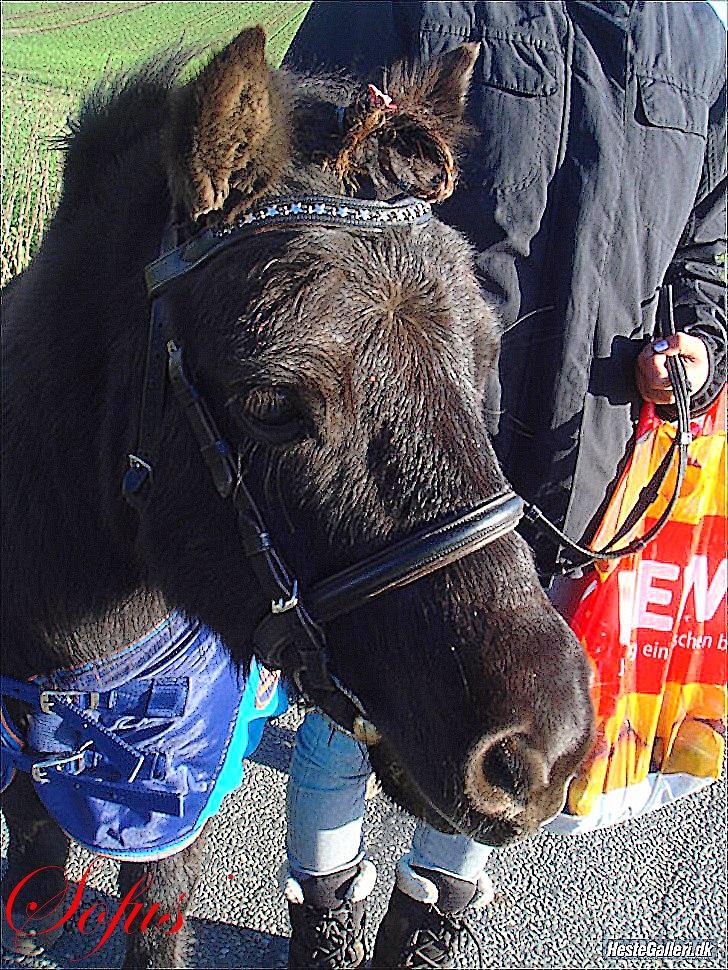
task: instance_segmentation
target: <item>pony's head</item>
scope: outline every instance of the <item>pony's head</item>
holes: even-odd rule
[[[498,327],[475,275],[471,250],[457,231],[434,220],[367,233],[351,226],[273,225],[224,249],[165,289],[166,314],[198,389],[237,459],[237,467],[302,595],[329,575],[507,490],[486,432],[481,392],[498,353]],[[566,785],[589,747],[593,721],[587,661],[577,641],[541,590],[527,545],[514,531],[405,587],[393,588],[325,627],[331,671],[362,703],[381,737],[371,756],[386,789],[399,802],[440,827],[498,844],[528,833],[560,809]],[[261,29],[244,31],[187,84],[173,90],[161,141],[178,240],[191,239],[203,226],[232,227],[266,200],[319,195],[388,200],[402,192],[437,201],[453,191],[464,104],[478,46],[468,44],[424,66],[395,66],[380,85],[360,91],[353,82],[304,78],[267,68]],[[181,408],[169,399],[164,413],[161,460],[135,542],[150,580],[174,603],[204,620],[223,636],[234,656],[246,656],[257,621],[271,605],[263,601],[237,535],[234,506],[217,494]]]

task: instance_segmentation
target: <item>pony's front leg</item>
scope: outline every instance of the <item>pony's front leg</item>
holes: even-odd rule
[[[145,893],[139,900],[144,902],[143,909],[130,927],[123,970],[150,970],[160,968],[183,968],[187,966],[186,954],[193,937],[185,922],[179,929],[175,925],[178,915],[185,916],[200,875],[205,838],[204,832],[191,846],[163,860],[146,864],[121,863],[119,886],[122,899],[141,878]],[[151,906],[158,903],[154,917],[142,932],[141,925]],[[171,917],[159,925],[159,921],[166,913]]]
[[[3,947],[20,955],[37,956],[54,944],[62,932],[62,928],[51,929],[58,920],[66,886],[65,865],[69,852],[69,839],[50,815],[40,801],[28,776],[19,772],[2,796],[2,808],[9,829],[8,868],[2,883],[2,895],[3,907],[13,897],[12,924],[19,931],[14,934],[3,917]],[[33,917],[33,912],[44,904],[53,906],[50,915],[43,919]],[[24,885],[15,890],[24,879]]]

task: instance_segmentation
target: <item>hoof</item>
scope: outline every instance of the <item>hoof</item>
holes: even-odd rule
[[[2,936],[2,948],[6,953],[21,957],[27,957],[36,958],[40,957],[57,943],[65,931],[63,926],[45,933],[36,929],[15,933],[9,930],[8,926],[4,926]],[[22,914],[18,913],[13,921],[17,926],[22,920]]]

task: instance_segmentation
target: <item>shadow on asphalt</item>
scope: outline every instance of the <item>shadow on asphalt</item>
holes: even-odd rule
[[[287,773],[292,754],[296,732],[276,722],[268,722],[265,729],[259,746],[247,760]]]
[[[191,955],[190,966],[196,968],[210,968],[211,965],[241,968],[245,970],[274,970],[287,967],[288,945],[288,938],[275,934],[203,919],[191,918],[188,923],[196,935]],[[214,954],[215,963],[211,964],[209,954]]]

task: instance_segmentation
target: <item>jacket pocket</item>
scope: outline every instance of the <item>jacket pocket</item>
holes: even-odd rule
[[[638,84],[641,110],[638,114],[638,121],[649,126],[673,130],[707,137],[709,104],[702,95],[664,79],[660,79],[645,75],[638,75]]]
[[[469,101],[471,117],[478,129],[479,137],[469,153],[468,173],[486,188],[501,191],[512,191],[523,188],[538,178],[547,179],[553,174],[557,158],[561,124],[561,77],[563,70],[560,52],[526,39],[484,36],[480,66],[472,82]]]
[[[644,226],[646,285],[651,288],[659,285],[688,222],[695,202],[705,158],[707,140],[709,105],[702,93],[675,82],[651,76],[638,70],[636,76],[634,127],[636,157],[634,194],[638,224]]]

